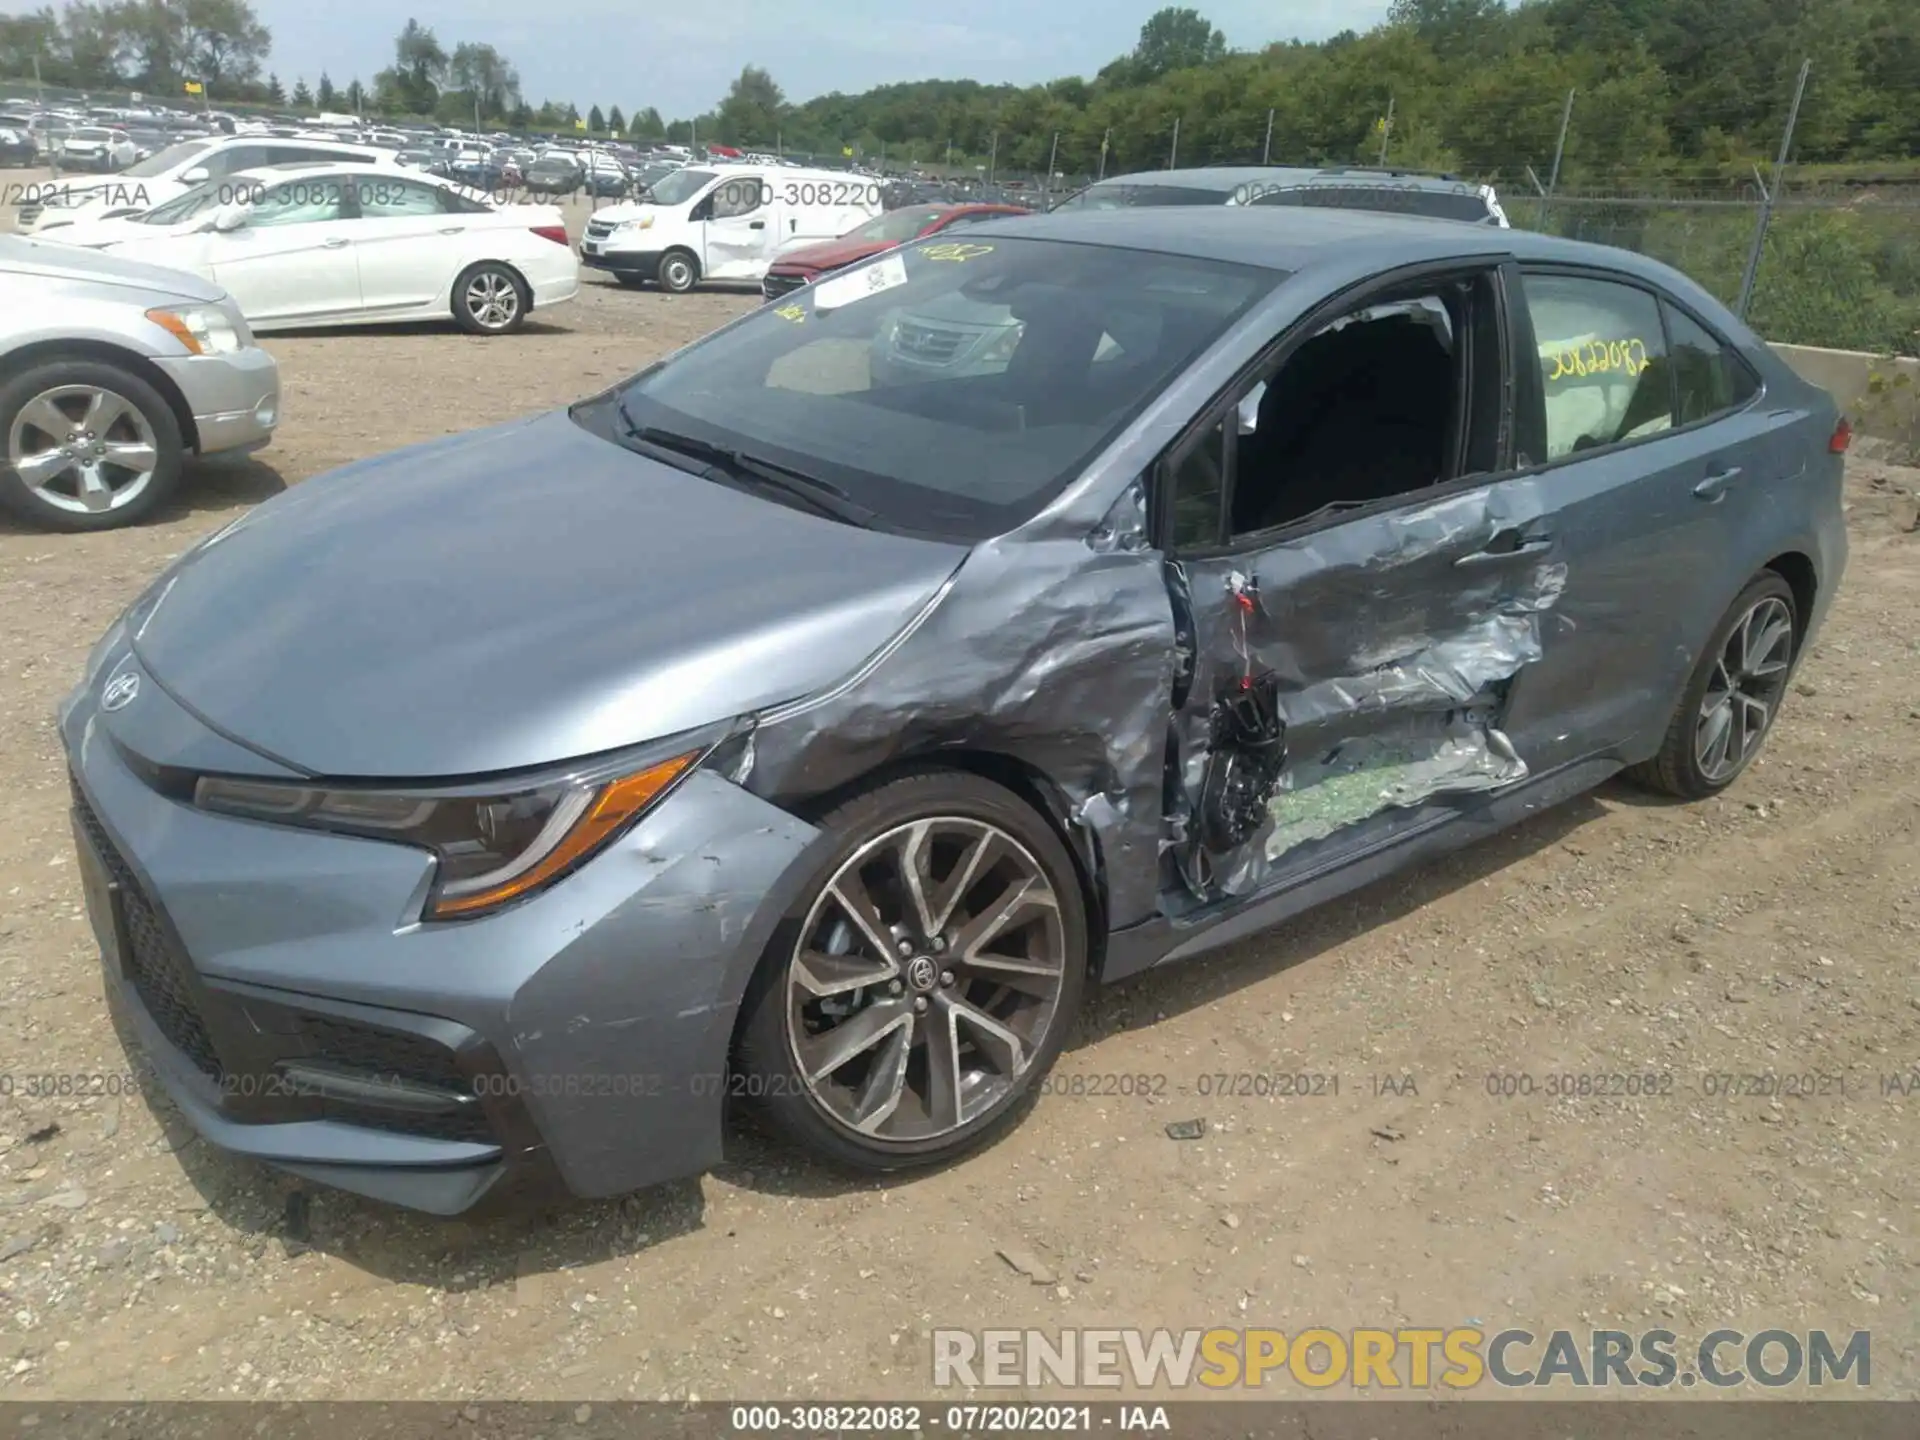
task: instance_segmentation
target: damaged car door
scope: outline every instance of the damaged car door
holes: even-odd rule
[[[1542,619],[1565,580],[1553,527],[1536,482],[1513,474],[1513,381],[1508,294],[1497,259],[1404,271],[1321,309],[1278,341],[1171,448],[1158,470],[1158,516],[1181,643],[1167,758],[1167,909],[1177,915],[1299,879],[1458,813],[1454,796],[1510,785],[1528,776],[1526,758],[1504,729],[1506,697],[1516,673],[1542,658]]]

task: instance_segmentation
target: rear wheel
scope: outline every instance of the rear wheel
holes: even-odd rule
[[[885,1172],[943,1163],[990,1141],[1017,1123],[1061,1048],[1083,995],[1088,965],[1087,915],[1074,866],[1061,841],[1031,808],[1007,790],[972,775],[931,770],[903,777],[849,800],[820,822],[840,839],[779,927],[750,988],[739,1046],[736,1092],[751,1096],[776,1129],[821,1158],[858,1171]]]
[[[1722,618],[1690,679],[1658,756],[1630,771],[1632,778],[1653,789],[1685,799],[1705,798],[1727,788],[1757,755],[1784,698],[1797,648],[1799,618],[1792,590],[1779,575],[1768,571],[1749,583]]]
[[[513,269],[499,262],[483,262],[466,269],[456,281],[453,293],[453,312],[456,322],[469,333],[491,335],[511,333],[523,324],[530,305],[525,283]]]
[[[139,522],[165,501],[178,483],[185,448],[176,417],[166,400],[141,377],[107,362],[74,360],[35,365],[0,386],[0,435],[4,435],[6,468],[0,475],[0,504],[20,518],[46,528],[72,532],[110,529]]]
[[[661,288],[671,293],[680,294],[691,290],[698,281],[698,267],[693,256],[688,252],[676,250],[663,255],[657,270],[657,282]]]

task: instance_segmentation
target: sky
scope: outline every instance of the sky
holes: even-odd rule
[[[1141,23],[1166,0],[879,0],[832,0],[831,6],[783,0],[701,0],[689,5],[613,0],[570,0],[551,8],[517,0],[325,0],[251,0],[275,39],[269,67],[290,90],[298,77],[314,85],[324,69],[339,87],[357,76],[365,82],[392,61],[393,39],[409,14],[433,30],[448,51],[461,41],[492,43],[519,70],[526,99],[637,110],[652,105],[670,120],[711,110],[746,64],[762,65],[795,103],[835,90],[855,93],[883,83],[935,78],[1026,84],[1093,72],[1134,45]],[[1292,38],[1318,40],[1345,28],[1365,30],[1385,17],[1386,0],[1190,0],[1240,49]]]

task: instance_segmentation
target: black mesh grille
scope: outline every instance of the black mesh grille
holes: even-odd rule
[[[314,1058],[372,1078],[406,1082],[471,1096],[475,1091],[449,1050],[428,1038],[311,1013],[298,1016],[299,1031]],[[462,1110],[438,1115],[423,1115],[330,1102],[329,1111],[341,1119],[439,1139],[494,1143],[494,1131],[478,1103],[468,1103]]]
[[[803,277],[769,273],[762,281],[763,297],[771,299],[788,294],[803,287],[805,283]]]
[[[127,931],[124,961],[137,993],[163,1035],[210,1078],[221,1079],[222,1066],[193,997],[189,961],[169,943],[161,919],[75,781],[73,785],[73,803],[78,818],[118,888]]]

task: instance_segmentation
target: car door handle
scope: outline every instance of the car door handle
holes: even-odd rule
[[[348,239],[340,237],[327,238],[323,243],[324,248],[335,249],[346,247],[349,243]]]
[[[1511,528],[1498,531],[1481,550],[1459,557],[1455,562],[1456,567],[1465,568],[1496,563],[1516,557],[1539,553],[1550,549],[1554,543],[1551,536],[1537,531],[1531,532]]]
[[[1717,502],[1725,497],[1726,492],[1730,485],[1741,473],[1740,467],[1731,467],[1704,478],[1693,487],[1693,496],[1709,503]]]
[[[765,221],[755,221],[750,223],[750,228],[756,230],[763,230],[765,227]]]
[[[457,235],[463,233],[462,227],[455,226],[442,228],[439,233],[443,235]]]

